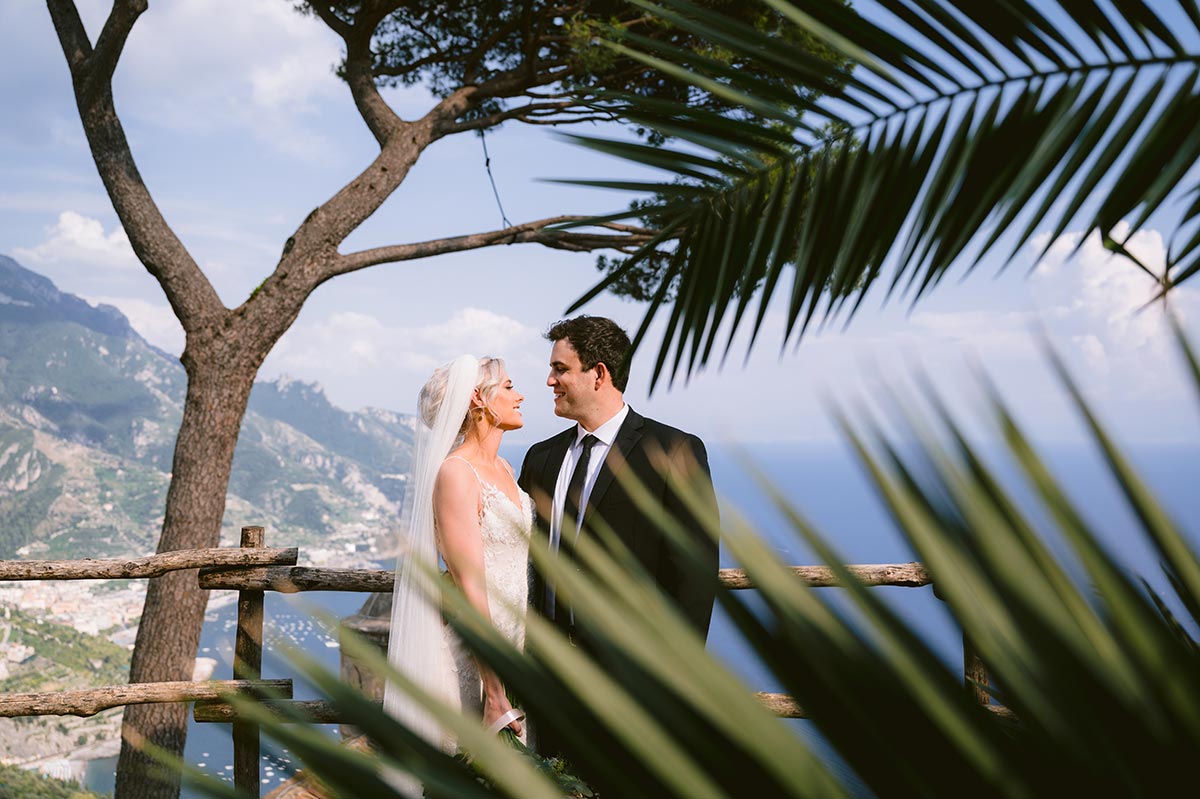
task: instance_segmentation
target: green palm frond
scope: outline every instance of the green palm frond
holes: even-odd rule
[[[634,96],[608,96],[605,108],[684,144],[672,150],[594,137],[570,136],[584,146],[669,173],[663,181],[572,181],[650,193],[655,199],[627,213],[679,234],[636,340],[640,344],[663,305],[673,301],[653,379],[690,374],[718,352],[727,354],[735,332],[747,327],[753,347],[770,302],[779,294],[786,307],[785,343],[799,338],[812,322],[852,316],[868,290],[884,275],[888,291],[917,300],[938,284],[955,262],[969,269],[997,248],[1009,259],[1042,230],[1051,243],[1071,225],[1098,232],[1118,252],[1151,215],[1173,201],[1184,202],[1164,273],[1154,275],[1164,292],[1200,270],[1200,184],[1192,173],[1200,152],[1200,15],[1192,0],[1148,5],[1140,0],[952,4],[943,0],[881,0],[871,20],[838,3],[765,0],[766,5],[818,38],[850,63],[823,61],[687,0],[630,0],[647,11],[761,67],[752,74],[627,34],[603,45],[705,90],[746,114],[725,113]],[[575,304],[583,302],[663,250],[639,252]],[[772,128],[746,121],[748,116],[774,121]],[[1118,238],[1114,228],[1125,219],[1130,231]]]
[[[836,547],[762,477],[770,502],[841,581],[844,603],[798,581],[761,537],[727,508],[723,525],[701,516],[701,531],[683,529],[633,485],[630,498],[656,517],[693,579],[712,579],[689,549],[699,534],[720,535],[728,553],[752,578],[756,600],[724,588],[717,596],[743,646],[804,709],[808,722],[784,722],[768,715],[745,684],[714,656],[609,530],[581,539],[573,561],[551,558],[534,542],[533,557],[587,622],[595,644],[587,651],[574,647],[550,624],[535,616],[528,618],[527,652],[519,652],[451,586],[438,582],[448,619],[468,646],[493,667],[538,724],[570,743],[579,776],[603,778],[601,796],[934,796],[1164,795],[1189,782],[1200,748],[1200,650],[1194,637],[1200,618],[1199,560],[1192,543],[1131,467],[1063,367],[1049,355],[1132,513],[1133,527],[1124,534],[1145,541],[1162,561],[1173,597],[1153,588],[1121,563],[1019,426],[995,387],[983,380],[987,408],[1011,466],[1029,490],[1019,494],[969,439],[928,380],[918,379],[924,402],[892,398],[887,425],[870,412],[834,410],[838,423],[899,529],[932,576],[946,609],[988,666],[990,695],[1005,706],[981,707],[925,635],[893,608],[884,592],[855,583]],[[242,714],[289,747],[332,796],[394,796],[386,769],[411,770],[434,796],[550,796],[564,789],[471,719],[428,705],[473,755],[471,765],[431,748],[308,657],[293,653],[290,662],[371,740],[371,752],[348,751],[302,724],[288,724],[243,697],[230,697]],[[371,644],[350,638],[343,645],[358,664],[414,690]],[[213,796],[230,794],[212,783],[199,787]],[[1188,370],[1200,392],[1200,370]],[[1177,333],[1189,364],[1191,350]]]

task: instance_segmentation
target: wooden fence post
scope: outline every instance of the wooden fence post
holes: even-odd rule
[[[963,663],[964,685],[971,697],[979,704],[986,707],[991,705],[991,696],[987,689],[990,684],[990,676],[984,663],[978,654],[971,640],[964,631],[962,638],[963,642]],[[939,600],[945,601],[936,583],[932,583],[934,596]]]
[[[234,679],[257,680],[261,678],[262,659],[264,591],[240,590],[238,602],[238,621],[233,664]],[[233,724],[232,734],[234,753],[234,782],[236,787],[254,796],[259,796],[260,731],[258,724],[246,721],[238,721]],[[264,546],[265,532],[262,526],[248,526],[241,529],[241,548],[260,548]]]
[[[964,684],[971,696],[980,704],[986,706],[990,704],[991,698],[986,688],[990,683],[990,676],[984,663],[977,653],[971,640],[964,633],[963,640],[964,674]]]

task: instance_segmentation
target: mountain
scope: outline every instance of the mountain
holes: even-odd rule
[[[285,423],[327,448],[378,470],[381,474],[398,476],[408,471],[411,452],[409,448],[397,448],[394,443],[398,438],[412,445],[415,417],[389,411],[369,408],[355,413],[347,413],[329,403],[319,386],[283,376],[276,381],[256,384],[248,408],[261,416]],[[393,480],[383,482],[390,489],[400,489],[394,500],[400,501],[404,483]]]
[[[181,417],[187,378],[178,359],[147,343],[119,310],[59,291],[51,281],[0,255],[0,557],[100,557],[152,552],[161,523],[175,436]],[[343,411],[330,403],[319,386],[286,378],[255,384],[235,455],[222,538],[233,540],[242,524],[266,525],[269,545],[306,544],[347,551],[392,538],[411,457],[414,417],[385,410]]]

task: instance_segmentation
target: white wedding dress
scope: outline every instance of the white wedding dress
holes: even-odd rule
[[[533,500],[518,487],[519,506],[500,488],[483,480],[467,460],[458,456],[449,456],[467,463],[475,474],[481,489],[479,525],[482,538],[488,603],[492,623],[515,648],[523,650],[528,590],[527,576],[529,543],[533,520]],[[448,695],[457,696],[459,709],[467,714],[482,717],[483,707],[482,682],[473,656],[449,626],[444,624],[442,640],[453,673],[448,675],[450,686],[457,686]],[[523,731],[521,741],[527,740]]]
[[[399,556],[397,562],[389,631],[388,663],[400,680],[387,679],[384,692],[384,710],[413,734],[448,753],[459,751],[452,734],[426,706],[429,699],[482,720],[482,684],[474,659],[444,620],[440,600],[438,534],[433,499],[438,474],[450,453],[462,443],[461,434],[480,375],[480,360],[467,354],[437,369],[420,394],[421,420],[415,431],[412,475],[406,485]],[[523,648],[527,599],[528,552],[533,513],[531,498],[518,490],[515,504],[501,489],[480,479],[479,519],[489,611],[494,625],[515,647]],[[421,797],[423,788],[413,775],[393,768],[385,769],[386,779],[406,797]]]

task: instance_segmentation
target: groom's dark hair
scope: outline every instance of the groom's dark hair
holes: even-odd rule
[[[578,355],[585,371],[593,368],[599,363],[603,363],[611,374],[614,386],[623,393],[628,382],[629,360],[632,344],[626,332],[612,320],[604,317],[582,315],[554,323],[545,334],[545,338],[552,342],[566,339]]]

